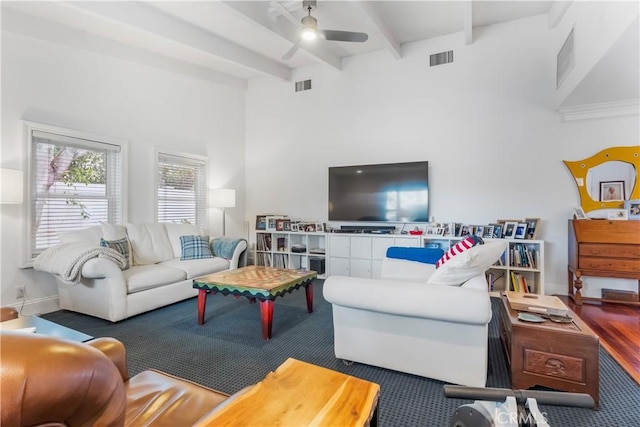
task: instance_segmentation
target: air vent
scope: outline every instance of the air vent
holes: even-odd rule
[[[295,82],[295,92],[305,91],[311,89],[311,80],[305,80],[301,81]]]
[[[430,55],[430,66],[435,66],[450,63],[454,61],[453,52],[453,50],[449,50],[451,51],[447,51],[434,54]]]
[[[557,56],[557,77],[556,88],[559,88],[562,83],[575,65],[574,46],[574,29],[573,27]]]

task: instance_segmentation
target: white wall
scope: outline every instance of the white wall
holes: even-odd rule
[[[226,86],[79,50],[4,32],[2,37],[2,166],[26,170],[26,156],[21,119],[29,120],[129,140],[128,222],[154,222],[154,147],[168,148],[179,152],[209,156],[209,188],[238,188],[238,207],[227,211],[226,235],[244,235],[244,128],[245,90]],[[3,204],[1,220],[1,263],[0,280],[2,305],[15,304],[16,286],[27,286],[28,301],[32,306],[31,312],[56,307],[57,289],[51,275],[20,268],[24,241],[24,207]],[[221,233],[220,209],[210,209],[209,230],[214,235]]]
[[[388,52],[378,52],[344,60],[341,73],[320,65],[295,72],[294,80],[312,79],[312,91],[294,93],[293,84],[264,79],[250,81],[247,99],[247,221],[254,221],[257,213],[275,212],[310,220],[327,221],[327,167],[339,165],[424,160],[430,161],[430,213],[436,221],[484,224],[503,218],[540,217],[541,238],[546,241],[546,293],[567,292],[567,221],[580,200],[573,179],[561,160],[582,159],[610,146],[639,144],[639,117],[626,117],[564,123],[555,111],[555,35],[548,27],[545,15],[492,26],[474,29],[474,43],[466,47],[460,34],[404,45],[402,60],[394,60]],[[450,49],[455,51],[455,63],[429,68],[428,55]],[[590,278],[585,278],[585,295],[599,296],[597,285],[589,289]],[[615,280],[616,284],[607,286],[633,289],[635,282]]]

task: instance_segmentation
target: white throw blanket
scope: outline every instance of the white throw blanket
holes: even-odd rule
[[[126,260],[123,255],[113,249],[94,245],[86,243],[74,242],[76,243],[65,243],[49,248],[39,255],[34,261],[34,269],[47,272],[58,275],[60,280],[64,283],[69,284],[76,284],[80,282],[83,264],[92,258],[99,257],[106,258],[112,261],[122,269],[126,266]]]

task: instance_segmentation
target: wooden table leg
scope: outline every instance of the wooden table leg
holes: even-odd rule
[[[198,325],[203,325],[204,323],[204,316],[206,304],[206,300],[207,292],[205,289],[200,289],[198,295]]]
[[[272,333],[273,314],[274,308],[274,302],[271,300],[261,300],[260,303],[261,320],[262,330],[262,337],[265,341],[271,339]]]
[[[313,283],[311,282],[305,285],[304,284],[306,295],[306,300],[308,313],[312,313],[313,311]]]

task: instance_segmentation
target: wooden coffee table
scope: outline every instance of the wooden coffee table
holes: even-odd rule
[[[568,313],[574,321],[566,324],[555,323],[550,320],[540,323],[531,323],[518,320],[518,312],[510,307],[507,297],[503,294],[500,309],[500,328],[501,338],[510,367],[512,389],[525,389],[538,385],[569,392],[589,394],[594,400],[596,410],[599,403],[599,337],[570,309]]]
[[[224,295],[232,295],[237,298],[244,296],[252,302],[258,300],[260,304],[262,331],[262,339],[269,340],[272,335],[272,329],[274,305],[274,300],[288,292],[304,287],[306,291],[306,297],[307,309],[309,313],[313,313],[313,289],[312,282],[317,276],[316,271],[302,270],[292,270],[261,266],[249,266],[242,268],[220,272],[197,278],[193,280],[193,287],[199,289],[198,300],[198,324],[203,326],[206,303],[206,297],[208,293],[220,293]]]
[[[236,397],[206,418],[199,421],[198,425],[233,426],[339,426],[344,427],[359,426],[377,426],[377,411],[380,386],[374,383],[301,361],[289,358],[274,372],[268,374],[263,380]]]

